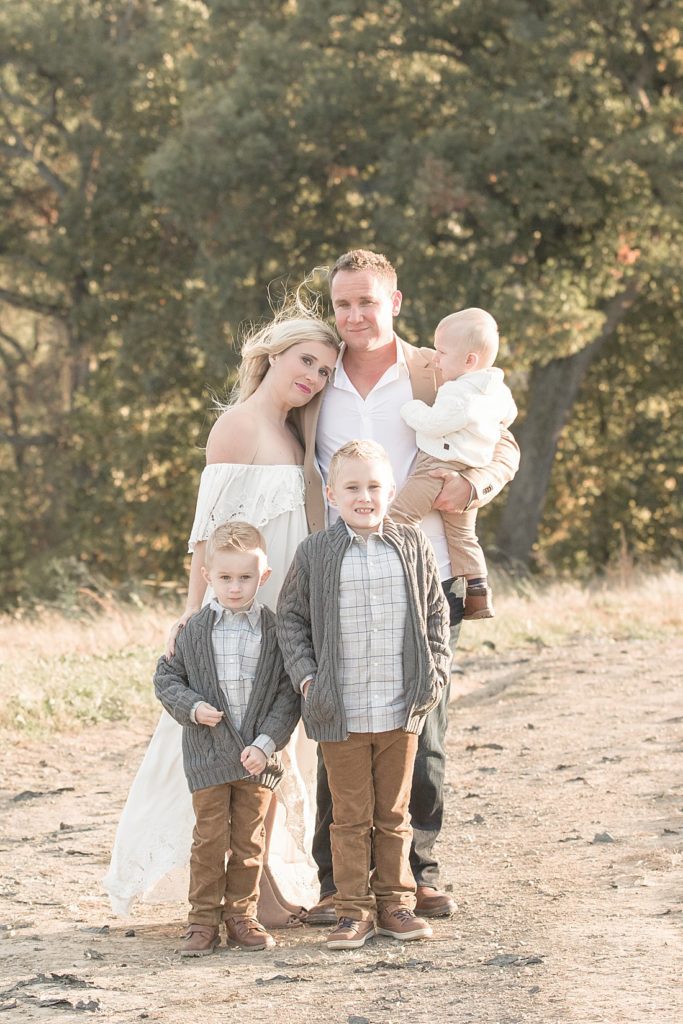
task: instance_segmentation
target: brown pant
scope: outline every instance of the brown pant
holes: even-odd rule
[[[273,794],[269,788],[244,780],[194,791],[192,797],[196,820],[190,857],[189,922],[210,925],[220,925],[221,920],[233,916],[255,916],[259,893],[259,884],[265,846],[264,820]],[[226,867],[226,853],[229,849],[230,854]]]
[[[333,823],[330,828],[334,878],[337,891],[335,906],[338,916],[361,920],[372,919],[376,905],[402,905],[412,909],[415,904],[415,884],[409,861],[412,830],[410,825],[409,802],[418,736],[398,729],[379,733],[351,733],[346,741],[320,743],[333,803]],[[374,852],[375,871],[370,878],[371,852]]]
[[[443,481],[429,476],[429,472],[435,469],[446,469],[458,472],[469,467],[461,463],[442,461],[419,451],[415,469],[408,479],[390,508],[390,514],[396,521],[416,525],[431,511],[433,504],[443,485]],[[475,532],[477,509],[470,509],[461,513],[440,513],[444,526],[453,576],[487,576],[487,570],[485,558]]]

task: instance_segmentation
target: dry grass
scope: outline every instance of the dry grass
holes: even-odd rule
[[[107,601],[95,612],[74,619],[50,610],[22,618],[0,617],[0,668],[8,697],[0,706],[0,733],[11,739],[21,735],[44,736],[65,731],[72,732],[99,722],[148,717],[151,724],[158,710],[150,680],[175,609],[135,608]],[[460,646],[464,653],[494,657],[505,650],[555,645],[584,638],[604,637],[622,641],[634,638],[674,635],[683,628],[683,573],[673,571],[601,581],[585,586],[570,582],[513,584],[503,579],[495,582],[496,619],[464,624]]]
[[[53,610],[21,618],[0,617],[0,671],[9,684],[8,698],[0,709],[0,731],[42,736],[57,731],[71,731],[106,720],[126,720],[143,715],[153,718],[159,710],[150,680],[173,615],[168,609],[130,608],[109,601],[105,607],[79,618],[67,617]]]
[[[671,570],[665,572],[620,574],[583,585],[573,582],[536,583],[526,581],[514,587],[507,580],[494,581],[495,619],[464,623],[460,646],[466,651],[502,650],[533,645],[551,646],[580,638],[608,638],[620,640],[671,636],[680,632],[683,625],[683,573]]]

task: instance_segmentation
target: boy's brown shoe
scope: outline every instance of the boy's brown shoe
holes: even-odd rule
[[[219,931],[218,927],[204,925],[196,923],[190,923],[180,946],[180,955],[186,957],[197,957],[212,954],[220,942]]]
[[[356,920],[346,917],[342,917],[327,938],[326,947],[332,949],[351,949],[361,947],[369,939],[375,936],[376,932],[374,920]]]
[[[245,949],[254,950],[260,950],[272,948],[276,945],[275,940],[255,918],[243,917],[230,917],[225,920],[228,941],[235,943]]]
[[[383,906],[378,909],[378,933],[403,941],[430,938],[433,934],[432,929],[428,922],[416,916],[413,911],[403,906]]]
[[[487,585],[482,586],[468,587],[465,596],[465,603],[464,620],[473,620],[494,617],[495,614],[492,603],[492,593],[491,588]]]

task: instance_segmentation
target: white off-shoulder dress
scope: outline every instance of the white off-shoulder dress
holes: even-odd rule
[[[164,710],[133,782],[117,828],[109,869],[103,881],[115,914],[126,915],[136,897],[152,902],[186,899],[189,858],[194,820],[191,798],[183,770],[180,725]],[[286,465],[271,466],[211,464],[202,473],[189,549],[208,538],[216,527],[228,521],[244,520],[259,528],[265,537],[272,575],[259,592],[259,599],[274,609],[279,591],[299,542],[308,534],[304,503],[304,480],[302,467]],[[316,748],[299,725],[285,753],[286,776],[278,790],[278,813],[270,848],[269,865],[285,896],[295,904],[310,905],[316,902],[315,871],[310,852],[315,812]]]

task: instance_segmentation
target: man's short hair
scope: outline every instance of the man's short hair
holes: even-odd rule
[[[376,441],[355,439],[346,443],[333,454],[330,463],[327,483],[329,487],[334,487],[340,468],[344,461],[354,458],[367,462],[374,461],[381,461],[387,465],[392,481],[394,477],[393,468],[386,450]]]
[[[395,269],[386,256],[364,249],[356,249],[348,252],[339,257],[329,273],[329,285],[331,289],[334,278],[341,271],[368,271],[387,283],[389,291],[394,292],[397,288],[397,275]]]
[[[257,528],[246,522],[240,521],[234,521],[220,525],[208,538],[205,554],[205,564],[208,568],[216,554],[221,551],[254,552],[260,551],[266,554],[266,544],[262,534]]]

